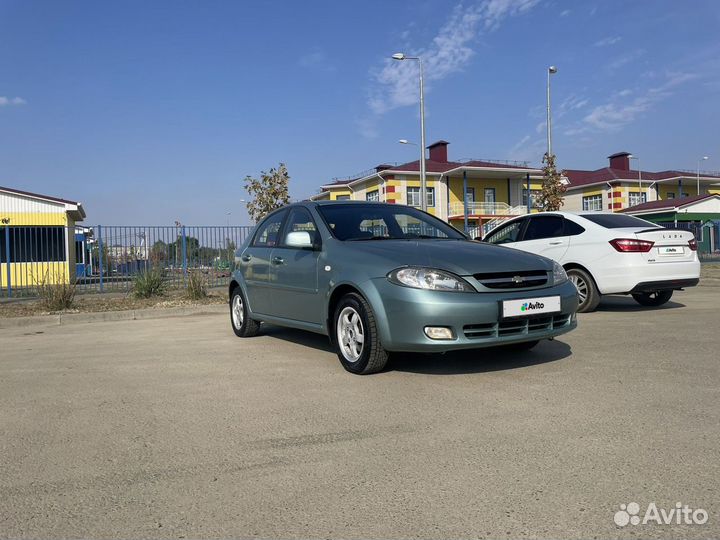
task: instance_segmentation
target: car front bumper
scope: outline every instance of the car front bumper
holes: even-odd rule
[[[374,311],[381,342],[385,349],[391,351],[424,352],[441,352],[453,350],[479,348],[551,338],[568,332],[578,326],[575,315],[578,305],[577,292],[574,285],[568,282],[551,287],[520,291],[489,293],[461,293],[420,290],[393,284],[383,277],[366,282],[364,292]],[[560,296],[561,312],[503,319],[501,305],[504,300],[541,298],[549,296]],[[454,340],[438,340],[427,337],[423,330],[429,326],[445,327],[452,329]]]

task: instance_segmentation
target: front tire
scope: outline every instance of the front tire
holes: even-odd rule
[[[575,286],[578,291],[578,299],[579,301],[578,312],[582,313],[595,311],[600,301],[601,296],[591,275],[583,269],[576,268],[572,268],[567,271],[568,278]]]
[[[236,336],[245,338],[255,336],[259,331],[260,323],[250,318],[246,302],[242,294],[240,287],[236,287],[231,294],[230,303],[230,315],[231,325]]]
[[[651,307],[656,307],[664,304],[669,301],[673,294],[673,290],[665,290],[661,291],[656,291],[648,293],[633,293],[632,296],[636,302],[637,302],[641,305]]]
[[[334,341],[340,362],[347,371],[357,374],[369,374],[381,371],[385,368],[389,356],[380,343],[375,319],[372,309],[363,297],[355,293],[349,293],[342,298],[336,307],[333,322]]]

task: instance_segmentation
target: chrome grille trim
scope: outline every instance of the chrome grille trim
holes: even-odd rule
[[[490,289],[522,289],[542,286],[548,283],[549,277],[549,272],[542,270],[531,270],[529,271],[506,272],[484,273],[474,274],[473,277],[484,287]]]

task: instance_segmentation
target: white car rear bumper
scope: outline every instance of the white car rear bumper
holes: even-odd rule
[[[605,268],[604,272],[594,275],[598,288],[602,294],[616,294],[667,289],[675,289],[697,285],[700,275],[700,264],[699,260],[667,263],[649,263],[638,254],[624,254],[627,258],[626,265],[613,268]]]

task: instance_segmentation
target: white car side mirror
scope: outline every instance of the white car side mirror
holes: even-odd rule
[[[305,231],[295,231],[287,234],[285,243],[288,247],[303,248],[312,248],[313,244],[311,236],[309,232]]]

